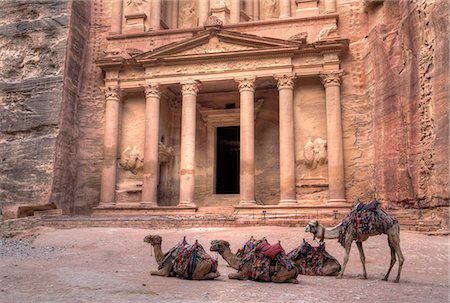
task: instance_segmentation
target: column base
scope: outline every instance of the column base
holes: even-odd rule
[[[116,202],[100,202],[97,207],[99,208],[112,207],[116,206]]]
[[[296,205],[298,203],[297,200],[289,199],[291,200],[287,199],[285,200],[280,200],[278,205]]]
[[[347,200],[345,199],[328,199],[327,204],[327,205],[331,205],[342,204],[348,205]]]
[[[180,201],[177,207],[182,208],[197,208],[197,206],[191,201]]]
[[[239,206],[253,206],[257,205],[255,200],[245,201],[241,200],[238,205]]]
[[[158,207],[158,206],[157,202],[145,202],[141,201],[139,205],[142,207]]]

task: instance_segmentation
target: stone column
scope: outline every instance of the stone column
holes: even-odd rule
[[[336,11],[336,0],[325,0],[324,3],[324,13],[335,13]]]
[[[248,1],[252,1],[253,7],[252,11],[254,12],[252,14],[253,20],[259,20],[260,18],[260,5],[259,1],[261,0],[246,0]]]
[[[239,23],[240,21],[240,0],[231,0],[230,7],[230,22],[233,23]]]
[[[290,17],[290,0],[281,0],[279,1],[280,9],[280,18],[286,18]]]
[[[111,4],[112,5],[111,10],[111,22],[110,33],[113,34],[120,34],[122,30],[122,19],[123,1],[121,0],[113,0]]]
[[[252,205],[256,203],[255,198],[255,175],[254,152],[254,103],[255,77],[248,77],[246,78],[235,79],[237,80],[240,93],[240,201],[239,205]]]
[[[179,206],[186,206],[195,207],[194,198],[195,180],[195,176],[194,172],[195,168],[195,154],[196,132],[196,99],[199,88],[198,81],[190,81],[182,83],[182,106],[181,139],[180,179],[180,199]]]
[[[328,202],[346,202],[345,195],[344,163],[343,148],[343,141],[340,98],[340,78],[342,75],[342,71],[334,71],[336,72],[323,73],[320,75],[325,88],[326,100],[327,124],[328,168],[329,190],[329,198]]]
[[[150,26],[152,30],[158,30],[160,29],[161,19],[161,0],[151,0],[151,15]]]
[[[119,123],[120,101],[120,91],[118,86],[107,86],[102,89],[105,95],[106,104],[105,115],[104,151],[101,185],[100,204],[103,205],[115,203],[115,195],[116,177],[117,161],[118,139]]]
[[[160,90],[158,84],[148,84],[144,85],[146,101],[145,124],[144,155],[143,179],[141,204],[152,206],[157,206],[157,191],[159,167],[158,156],[159,130],[160,102]]]
[[[208,17],[209,11],[209,1],[207,0],[199,0],[198,3],[198,26],[203,26]]]
[[[275,75],[277,81],[279,92],[279,136],[280,168],[280,205],[293,204],[297,203],[296,199],[295,156],[294,114],[294,102],[293,93],[295,76],[292,74]]]

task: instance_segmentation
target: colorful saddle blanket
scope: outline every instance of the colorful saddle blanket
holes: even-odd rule
[[[248,262],[250,262],[250,270],[248,274],[249,279],[260,281],[268,282],[271,280],[270,275],[270,266],[274,265],[276,270],[279,266],[283,266],[290,270],[295,269],[296,267],[295,263],[288,258],[280,244],[271,245],[266,241],[261,241],[255,248],[242,258],[240,267],[238,268],[240,269]]]
[[[339,262],[325,250],[325,243],[320,243],[320,246],[314,247],[304,240],[301,245],[287,254],[289,258],[294,261],[300,261],[296,263],[300,274],[305,275],[322,275],[322,270],[324,263],[328,260],[332,260],[339,264]]]
[[[353,238],[358,242],[365,240],[367,235],[376,233],[380,234],[384,233],[395,224],[398,222],[397,219],[389,214],[381,207],[379,202],[376,200],[367,205],[362,203],[357,204],[351,211],[342,221],[338,241],[343,246],[345,246],[345,235],[349,226],[353,226]]]
[[[173,261],[173,272],[178,276],[188,279],[192,279],[193,274],[198,263],[206,260],[212,263],[212,267],[211,272],[217,272],[217,261],[207,254],[202,246],[197,242],[191,246],[187,245],[182,247],[178,250],[174,260]]]
[[[244,244],[243,248],[238,249],[238,250],[235,255],[242,258],[243,257],[253,250],[255,247],[255,241],[253,237],[252,237]]]

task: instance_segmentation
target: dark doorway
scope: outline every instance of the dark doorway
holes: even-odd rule
[[[239,186],[240,164],[239,160],[240,154],[240,126],[232,126],[230,127],[217,127],[217,144],[216,148],[217,152],[216,167],[216,194],[239,194]]]

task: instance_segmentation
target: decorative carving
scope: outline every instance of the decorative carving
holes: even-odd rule
[[[266,19],[277,18],[278,16],[277,10],[278,6],[278,1],[276,0],[264,0],[262,1],[263,7],[263,12],[264,19]]]
[[[220,20],[217,16],[213,15],[209,16],[207,20],[206,20],[204,24],[204,28],[207,29],[213,28],[219,30],[223,28],[223,21]]]
[[[247,90],[255,91],[255,82],[256,78],[254,77],[247,77],[245,78],[241,78],[234,80],[238,83],[238,87],[240,91]]]
[[[159,84],[152,83],[150,84],[145,84],[144,86],[144,90],[146,98],[151,97],[155,97],[160,98],[161,95],[160,86]]]
[[[194,27],[197,25],[197,21],[195,7],[195,3],[193,2],[187,2],[182,5],[182,6],[180,10],[180,28],[189,28]]]
[[[162,143],[159,143],[158,148],[158,157],[159,161],[164,163],[169,162],[173,159],[174,155],[174,151],[173,147],[169,147]]]
[[[283,74],[279,75],[275,75],[274,77],[277,81],[278,89],[288,88],[293,89],[295,80],[295,75],[291,74]]]
[[[110,99],[114,99],[117,101],[119,101],[120,97],[120,88],[117,86],[108,86],[106,87],[102,87],[101,89],[105,96],[106,101],[107,100]]]
[[[226,52],[237,51],[241,51],[255,49],[252,47],[244,46],[233,44],[221,42],[217,36],[212,36],[209,40],[207,44],[191,49],[181,52],[177,54],[178,56],[183,55],[201,54],[210,53]]]
[[[122,57],[123,53],[122,49],[116,46],[112,45],[109,45],[107,49],[103,51],[105,55],[106,58],[115,57]]]
[[[289,38],[289,40],[294,41],[300,42],[302,43],[306,43],[307,38],[308,34],[307,32],[302,32],[298,34],[296,34],[294,35]]]
[[[316,138],[313,143],[309,136],[308,141],[305,145],[303,150],[304,154],[304,162],[305,166],[310,167],[308,168],[314,169],[323,164],[327,163],[327,141],[321,138]]]
[[[144,163],[144,158],[142,153],[138,150],[136,146],[135,147],[134,145],[132,150],[128,145],[127,147],[121,154],[121,156],[119,164],[122,168],[129,171],[134,174],[138,174],[138,171],[142,170]]]
[[[332,24],[334,25],[327,26],[321,29],[321,30],[318,35],[318,40],[323,40],[329,38],[334,38],[339,37],[338,33],[337,32],[338,29],[336,24]]]
[[[182,95],[189,94],[197,95],[197,94],[199,90],[199,85],[198,81],[189,81],[191,82],[186,82],[182,83]]]
[[[131,8],[135,8],[139,11],[143,11],[142,6],[147,4],[147,0],[127,0],[126,5]]]
[[[340,86],[341,80],[341,76],[343,75],[343,71],[341,70],[337,71],[336,71],[325,73],[326,72],[320,73],[321,80],[322,79],[323,86],[326,87],[332,85]]]

